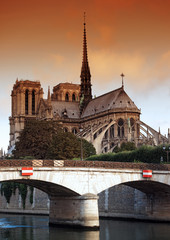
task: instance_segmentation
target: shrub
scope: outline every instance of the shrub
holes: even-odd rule
[[[165,162],[166,156],[166,152],[163,151],[162,146],[155,147],[151,146],[148,146],[144,145],[132,151],[124,151],[116,153],[111,153],[96,155],[92,156],[86,159],[89,160],[107,161],[120,162],[135,162],[154,163],[160,163],[161,155],[163,158]]]

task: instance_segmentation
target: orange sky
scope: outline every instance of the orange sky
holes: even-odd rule
[[[120,73],[124,72],[125,76],[125,88],[127,92],[137,105],[142,111],[145,122],[154,127],[157,128],[161,125],[164,130],[170,126],[170,67],[170,0],[89,0],[85,1],[77,0],[21,0],[6,0],[0,2],[0,29],[1,33],[0,42],[0,79],[1,83],[0,98],[0,111],[2,118],[0,126],[3,126],[4,136],[8,135],[8,117],[10,114],[10,92],[16,79],[40,80],[45,92],[49,84],[51,88],[60,82],[70,82],[79,83],[80,79],[80,74],[82,54],[83,18],[83,12],[86,11],[87,19],[87,34],[89,62],[92,76],[93,94],[98,95],[119,87],[121,83]],[[160,112],[156,111],[158,105]]]

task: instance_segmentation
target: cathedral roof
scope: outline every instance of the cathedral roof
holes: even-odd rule
[[[73,102],[57,101],[51,101],[52,109],[54,118],[58,116],[60,117],[64,117],[72,119],[76,119],[80,118],[79,103],[80,102]]]
[[[60,88],[67,89],[79,89],[80,88],[80,84],[71,83],[67,82],[63,83],[60,83],[53,87],[53,91],[55,91],[57,89],[62,89]]]
[[[91,100],[86,107],[82,114],[81,118],[87,117],[107,111],[111,110],[120,111],[126,110],[136,111],[140,112],[140,111],[137,107],[124,90],[124,88],[122,87],[117,89],[100,96]]]

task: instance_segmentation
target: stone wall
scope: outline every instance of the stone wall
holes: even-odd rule
[[[99,194],[99,213],[100,217],[106,217],[127,218],[138,219],[142,220],[163,221],[170,221],[170,193],[166,192],[160,192],[158,191],[153,194],[146,194],[138,190],[128,186],[122,184],[111,188]]]
[[[147,204],[147,199],[145,194],[138,190],[128,186],[122,185],[118,185],[116,186],[106,190],[99,194],[99,208],[100,216],[103,217],[110,217],[137,218],[144,217],[145,215],[145,208]]]
[[[25,209],[23,209],[22,199],[20,194],[19,193],[17,188],[16,191],[15,195],[13,194],[10,200],[10,203],[8,204],[5,197],[1,195],[0,196],[0,212],[8,212],[12,213],[16,212],[18,213],[37,214],[49,214],[50,201],[47,194],[35,188],[34,187],[33,198],[33,204],[30,203],[30,191],[28,187],[27,198],[25,204]]]
[[[145,220],[166,221],[170,221],[170,193],[162,193],[158,192],[154,194],[146,194],[134,188],[122,184],[113,187],[104,191],[99,194],[99,198],[98,202],[99,212],[100,217],[118,218],[122,218],[141,219]],[[50,202],[47,194],[39,190],[34,188],[33,200],[33,204],[31,204],[29,199],[30,193],[28,189],[26,204],[25,205],[25,209],[23,209],[21,196],[18,194],[18,190],[16,190],[16,194],[12,196],[9,204],[8,205],[4,196],[0,196],[0,212],[16,213],[39,214],[49,214]]]

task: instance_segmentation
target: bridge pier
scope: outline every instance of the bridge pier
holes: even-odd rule
[[[75,197],[51,197],[50,200],[50,206],[49,223],[50,225],[54,225],[70,227],[74,227],[87,228],[95,230],[99,229],[99,222],[98,201],[98,196],[96,195],[90,194],[86,194],[81,196]]]

